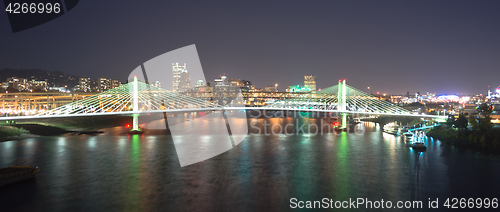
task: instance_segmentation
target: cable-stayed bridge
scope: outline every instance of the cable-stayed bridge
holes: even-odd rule
[[[0,120],[8,120],[42,118],[72,117],[83,116],[112,115],[131,114],[134,118],[134,128],[137,128],[137,117],[142,113],[154,113],[161,112],[166,113],[205,111],[244,110],[276,110],[322,112],[330,112],[339,113],[342,117],[342,127],[346,124],[346,115],[351,114],[384,115],[413,116],[444,119],[446,116],[415,114],[389,102],[385,101],[347,85],[344,79],[337,85],[323,89],[315,93],[304,94],[299,98],[295,98],[278,101],[263,107],[244,107],[243,100],[241,93],[232,94],[230,99],[224,97],[224,93],[214,94],[211,101],[193,97],[186,94],[170,91],[141,82],[134,77],[134,81],[109,90],[36,115],[22,116],[0,117]]]

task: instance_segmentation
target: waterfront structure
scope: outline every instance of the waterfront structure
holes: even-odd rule
[[[180,90],[179,84],[181,80],[181,75],[182,71],[187,69],[186,63],[179,65],[179,63],[172,63],[172,75],[173,73],[172,82],[172,91],[176,92]]]
[[[167,90],[150,86],[134,78],[134,82],[100,93],[95,94],[78,101],[71,100],[71,104],[49,106],[50,97],[46,97],[47,107],[37,111],[28,113],[24,107],[16,109],[18,115],[11,116],[12,108],[2,109],[0,120],[65,117],[80,116],[132,114],[136,117],[140,113],[150,113],[198,111],[205,112],[209,111],[233,109],[240,110],[246,107],[232,106],[221,108],[219,103],[226,103],[236,98],[242,94],[244,98],[250,99],[249,94],[256,94],[245,92],[220,92],[208,93],[208,99],[192,95],[197,94],[207,95],[207,93],[190,92],[179,94],[174,94]],[[261,109],[274,110],[306,110],[310,112],[340,112],[342,116],[342,128],[346,127],[347,114],[384,115],[414,116],[432,118],[443,120],[448,116],[438,115],[429,115],[422,113],[412,113],[387,101],[382,101],[376,97],[365,93],[349,86],[343,81],[338,85],[323,89],[315,93],[296,94],[292,93],[287,94],[298,96],[297,98],[279,100],[266,102]],[[16,94],[9,93],[11,102],[18,104],[17,95],[21,95],[21,105],[26,105],[33,99],[24,97],[24,93]],[[137,117],[134,118],[135,130],[137,127]],[[277,92],[266,92],[267,95],[279,93]],[[247,105],[244,100],[240,103]],[[49,91],[41,95],[48,95]],[[70,95],[74,97],[75,93]]]
[[[95,93],[84,92],[80,93],[76,92],[71,93],[63,92],[57,92],[61,90],[56,90],[55,91],[55,87],[49,88],[55,92],[26,92],[8,93],[4,93],[0,94],[0,116],[4,116],[31,115],[38,114],[46,111],[52,109],[80,100],[86,97],[94,95]],[[62,90],[65,87],[58,87]]]
[[[315,92],[316,90],[316,76],[314,75],[309,75],[311,76],[306,75],[305,77],[304,75],[304,87],[312,89],[311,90],[311,92]]]

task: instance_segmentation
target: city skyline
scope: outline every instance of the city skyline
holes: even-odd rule
[[[87,92],[103,90],[107,90],[110,88],[114,88],[122,84],[122,82],[127,82],[114,78],[109,78],[106,76],[102,76],[95,78],[84,76],[78,76],[77,80],[78,84],[74,87],[68,87],[68,90],[79,90]],[[487,86],[485,92],[475,93],[440,93],[435,91],[431,91],[423,89],[418,91],[407,91],[401,90],[395,93],[381,92],[375,89],[368,87],[361,89],[368,93],[372,93],[374,95],[406,95],[410,94],[413,95],[418,93],[423,95],[427,93],[433,93],[439,95],[456,95],[471,96],[480,95],[487,96],[489,91],[494,92],[500,85],[494,85],[490,86]],[[316,76],[312,75],[303,75],[303,81],[300,81],[293,84],[283,85],[278,84],[278,83],[266,85],[261,87],[255,86],[255,84],[263,84],[256,80],[250,79],[249,82],[252,82],[254,88],[265,90],[266,87],[275,87],[282,92],[289,92],[286,90],[292,90],[291,87],[298,87],[296,89],[300,87],[306,88],[310,87],[311,91],[322,89],[327,87],[318,87],[316,90]],[[187,63],[182,63],[185,65],[172,64],[173,71],[176,65],[180,67],[177,79],[180,83],[181,72],[186,71],[190,87],[193,89],[200,80],[207,83],[204,79],[192,80],[189,78],[189,74],[187,70]],[[8,77],[5,81],[0,79],[0,83],[8,83],[15,79],[20,79],[26,81],[23,83],[42,83],[43,81],[35,81],[34,79],[30,79],[14,76]],[[160,85],[161,81],[157,80],[154,80],[149,83],[154,86],[161,87]],[[314,81],[314,89],[310,86],[312,85],[306,86],[308,77]],[[90,84],[86,88],[82,88],[82,79],[89,80],[83,84]],[[58,85],[50,86],[46,83],[45,87],[50,88],[60,87],[65,85]],[[172,87],[172,89],[166,89],[171,91],[180,90],[186,90],[187,86],[182,89],[176,89]],[[102,86],[102,80],[106,80],[108,85]],[[175,77],[174,77],[171,85],[175,87]],[[225,76],[226,72],[218,76]],[[208,81],[209,84],[213,79]],[[1,86],[5,89],[5,85]],[[175,71],[172,74],[175,76]],[[239,79],[242,80],[249,80],[247,79]],[[92,85],[95,87],[91,89]],[[230,79],[236,79],[235,77]],[[40,87],[39,85],[34,87]],[[15,86],[16,90],[17,86]]]

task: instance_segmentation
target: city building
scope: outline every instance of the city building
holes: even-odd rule
[[[210,92],[211,90],[209,86],[207,86],[207,84],[202,80],[198,80],[198,81],[195,86],[194,91],[197,92]]]
[[[0,88],[7,89],[9,85],[9,83],[7,82],[3,82],[1,83],[0,84]]]
[[[220,78],[216,79],[214,79],[213,84],[215,86],[224,86],[228,85],[227,78],[225,75],[224,73],[224,75],[220,75]]]
[[[92,90],[92,83],[93,85],[91,78],[87,77],[84,76],[79,79],[78,89],[77,90],[85,92],[91,92]]]
[[[9,84],[9,86],[11,86],[15,89],[22,91],[23,90],[28,90],[29,88],[29,84],[27,79],[23,78],[11,77],[12,78],[8,78],[7,81]]]
[[[496,103],[500,103],[500,86],[498,86],[493,93],[491,90],[488,90],[488,94],[487,99],[489,99],[490,102],[495,104]]]
[[[230,86],[243,87],[247,86],[246,85],[245,80],[237,79],[228,79],[227,81]]]
[[[31,79],[33,80],[29,81],[29,87],[30,91],[36,90],[36,89],[44,91],[46,91],[48,87],[47,81],[46,80],[40,81],[36,81],[35,79]]]
[[[101,92],[111,89],[111,80],[103,76],[98,79],[98,91]]]
[[[183,69],[180,75],[179,86],[179,91],[184,91],[182,92],[190,91],[191,89],[191,81],[189,71],[188,73],[187,69]]]
[[[121,86],[122,84],[122,82],[121,81],[117,79],[113,79],[111,82],[111,88],[115,88]]]
[[[66,87],[49,87],[48,89],[49,91],[62,92],[69,92]]]
[[[254,85],[252,85],[250,81],[239,79],[233,79],[227,78],[224,73],[224,75],[220,75],[220,78],[216,79],[213,80],[211,85],[213,86],[216,91],[235,91],[252,92],[256,90]]]
[[[197,84],[196,82],[196,87],[201,87],[206,86],[206,83],[202,80],[198,80]]]
[[[312,92],[312,89],[308,87],[302,87],[299,85],[293,85],[289,86],[286,90],[286,92],[295,93],[307,93]]]
[[[277,92],[276,86],[266,86],[264,89],[265,92]]]
[[[304,76],[304,87],[312,89],[311,90],[311,92],[315,92],[316,90],[316,76],[313,75],[307,76],[308,75]]]
[[[154,81],[156,82],[149,84],[152,86],[156,87],[161,88],[161,82],[159,81]]]
[[[177,91],[180,89],[180,85],[179,84],[181,80],[181,74],[183,70],[187,70],[187,68],[186,63],[179,65],[179,63],[172,63],[172,72],[173,76],[172,81],[172,91],[176,92]]]

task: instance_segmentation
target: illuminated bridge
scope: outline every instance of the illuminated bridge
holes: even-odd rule
[[[236,92],[231,95],[215,93],[210,101],[181,93],[170,91],[141,82],[134,77],[134,81],[104,92],[90,96],[56,108],[35,115],[25,116],[0,117],[0,120],[8,120],[42,118],[72,117],[81,116],[112,115],[129,114],[133,116],[134,129],[138,128],[138,115],[146,113],[166,113],[208,111],[243,110],[256,109],[260,110],[301,111],[338,113],[342,118],[342,127],[346,127],[346,115],[351,114],[384,115],[413,116],[443,119],[447,116],[415,114],[391,103],[378,98],[347,85],[345,81],[339,81],[338,85],[323,89],[315,93],[303,94],[295,98],[280,100],[263,107],[245,107],[242,92]]]

